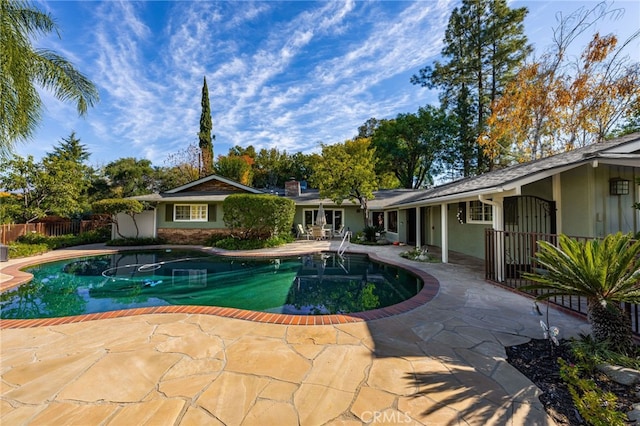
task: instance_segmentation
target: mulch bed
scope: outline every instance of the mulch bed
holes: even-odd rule
[[[568,362],[574,362],[567,341],[561,341],[559,346],[552,345],[548,340],[540,339],[534,339],[527,343],[506,348],[507,361],[532,381],[543,393],[539,398],[549,415],[553,418],[558,425],[582,425],[586,424],[579,414],[566,385],[559,375],[560,368],[557,359],[561,358]],[[608,379],[604,374],[594,373],[593,378],[599,387],[612,392],[617,396],[618,404],[618,410],[626,413],[631,410],[634,403],[640,402],[637,394],[640,390],[640,386],[623,386]]]

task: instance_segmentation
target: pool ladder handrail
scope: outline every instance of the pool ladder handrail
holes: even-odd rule
[[[352,235],[352,231],[346,231],[344,235],[340,245],[337,252],[340,257],[342,257],[347,248],[348,244],[350,241]],[[344,243],[346,242],[347,244]]]

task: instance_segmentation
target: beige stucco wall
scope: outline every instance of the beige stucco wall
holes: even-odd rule
[[[596,167],[585,165],[561,174],[561,203],[562,233],[574,236],[601,237],[621,231],[625,233],[630,232],[636,233],[640,231],[640,226],[637,211],[631,207],[638,199],[638,191],[635,182],[640,175],[640,168],[600,165]],[[613,178],[622,178],[630,181],[630,194],[617,196],[609,194],[609,180]]]
[[[462,253],[468,255],[480,258],[484,258],[484,247],[485,229],[493,227],[491,224],[467,223],[462,224],[457,220],[458,203],[448,204],[447,216],[449,231],[449,237],[448,241],[450,250]]]
[[[521,195],[526,196],[536,196],[546,200],[553,200],[552,182],[552,178],[548,176],[548,178],[537,181],[530,184],[524,185],[521,190]]]
[[[150,238],[155,236],[155,221],[154,223],[155,210],[147,210],[135,215],[135,221],[139,230],[138,237],[143,238]],[[118,223],[119,232],[125,237],[130,238],[136,238],[136,231],[134,221],[129,215],[122,213],[118,213],[116,219]],[[112,227],[112,239],[116,239],[121,238],[116,231],[115,224]]]

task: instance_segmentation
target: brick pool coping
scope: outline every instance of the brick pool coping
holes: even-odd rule
[[[293,315],[253,311],[235,308],[204,306],[178,305],[138,308],[64,317],[36,319],[0,319],[0,329],[31,328],[115,318],[152,314],[172,313],[213,315],[264,323],[288,325],[328,325],[361,322],[385,318],[407,312],[426,304],[436,296],[440,287],[437,279],[426,272],[408,265],[381,258],[374,253],[355,251],[348,251],[354,254],[367,254],[372,260],[405,269],[422,279],[424,283],[422,290],[416,295],[400,303],[386,307],[357,313],[324,315]],[[0,293],[32,280],[32,274],[20,270],[27,267],[86,255],[90,256],[115,253],[129,250],[176,249],[190,249],[223,256],[240,257],[260,257],[289,256],[318,253],[318,250],[270,253],[245,251],[239,252],[229,252],[197,246],[148,246],[144,247],[133,247],[91,250],[87,254],[81,249],[65,253],[61,252],[43,258],[33,257],[19,263],[12,264],[3,269],[3,273],[14,278],[0,284]]]

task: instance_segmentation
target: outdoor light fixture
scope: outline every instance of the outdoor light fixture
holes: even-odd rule
[[[609,180],[610,186],[610,195],[625,195],[629,194],[629,180],[618,178],[614,178]]]

